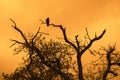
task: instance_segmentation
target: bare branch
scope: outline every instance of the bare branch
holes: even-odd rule
[[[38,30],[32,39],[32,42],[37,36],[39,32],[40,28],[39,26]]]
[[[78,39],[78,36],[80,35],[76,35],[75,38],[78,49],[80,49],[80,43]]]
[[[87,35],[88,38],[91,42],[91,39],[88,32],[87,28],[85,28]]]
[[[88,49],[92,55],[95,55],[93,51],[90,49]]]
[[[41,23],[42,24],[46,24],[43,20],[39,19],[39,20]]]
[[[9,48],[10,48],[16,44],[16,42],[12,44]]]
[[[109,73],[113,74],[115,76],[119,75],[118,74],[112,71],[109,71]]]
[[[94,42],[102,38],[106,31],[106,30],[105,28],[101,35],[99,35],[99,36],[92,39],[91,40],[87,46],[81,51],[82,55],[87,49],[89,49],[93,43]]]
[[[74,45],[76,44],[74,44],[70,41],[69,40],[67,37],[66,32],[66,28],[62,28],[64,27],[61,25],[50,24],[51,26],[58,27],[61,29],[64,37],[65,42],[67,42],[69,44],[77,50],[78,50],[76,46]]]
[[[23,32],[19,29],[14,21],[15,20],[10,19],[13,23],[15,25],[12,25],[13,28],[19,32],[27,44],[28,44],[27,38],[24,36]]]
[[[112,65],[116,65],[120,66],[120,63],[111,63],[111,67]]]
[[[15,25],[11,25],[14,27],[17,26],[13,19],[10,18],[10,19],[13,23]]]
[[[95,35],[95,38],[91,39],[87,30],[87,29],[86,27],[86,31],[88,38],[90,41],[87,45],[88,46],[85,46],[82,50],[82,47],[80,51],[80,47],[81,47],[78,40],[78,35],[75,37],[77,46],[67,38],[66,31],[65,27],[64,29],[62,25],[49,24],[49,26],[58,27],[60,28],[63,34],[64,39],[66,43],[70,44],[76,51],[77,53],[77,59],[78,69],[79,73],[78,71],[78,76],[80,80],[84,80],[83,75],[82,68],[82,64],[81,57],[84,52],[90,48],[94,41],[96,41],[102,38],[106,31],[106,29],[104,29],[104,30],[101,35],[100,34],[97,38]]]
[[[10,39],[12,41],[19,44],[25,45],[25,43],[20,42],[16,40]]]

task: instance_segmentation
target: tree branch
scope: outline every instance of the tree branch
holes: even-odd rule
[[[62,76],[65,80],[70,80],[68,76],[60,70],[52,66],[49,62],[45,60],[44,56],[42,55],[40,50],[33,44],[34,40],[37,36],[39,32],[40,27],[37,32],[31,40],[32,40],[32,45],[30,45],[30,44],[27,40],[27,39],[24,35],[22,31],[17,27],[15,22],[11,19],[9,19],[13,22],[14,26],[13,24],[12,26],[15,30],[19,32],[25,41],[25,43],[20,42],[16,40],[11,39],[11,41],[15,42],[12,46],[16,44],[17,43],[23,45],[27,46],[25,47],[30,49],[31,49],[31,50],[36,52],[37,55],[40,59],[43,64],[50,68],[55,72]],[[58,26],[63,30],[65,36],[66,36],[65,29],[62,28],[62,26]],[[65,37],[66,41],[72,44],[73,45],[69,40]]]
[[[89,40],[91,40],[91,39],[88,32],[87,28],[85,28],[86,32],[87,35]]]
[[[24,36],[23,32],[19,29],[14,21],[15,20],[10,19],[13,23],[15,25],[12,25],[13,28],[19,32],[27,44],[28,44],[27,38]]]
[[[40,26],[38,29],[38,30],[32,39],[32,41],[36,38],[40,30]]]
[[[25,45],[25,43],[20,42],[16,40],[10,39],[11,41],[16,42],[14,44],[18,43],[19,44]]]
[[[75,38],[78,49],[80,49],[80,42],[78,40],[78,36],[80,35],[76,35]]]
[[[90,40],[89,44],[81,51],[82,55],[87,49],[89,49],[93,43],[94,42],[102,38],[106,31],[106,30],[105,28],[101,35],[99,35],[99,36],[94,38]]]
[[[120,66],[120,63],[111,63],[111,66],[114,65]]]
[[[109,73],[114,74],[112,75],[117,76],[119,74],[112,72],[114,71],[109,71]]]
[[[76,45],[72,43],[72,42],[68,40],[66,33],[66,28],[62,28],[64,27],[61,25],[49,24],[55,27],[59,27],[62,31],[64,38],[65,42],[69,44],[77,50],[77,49]]]

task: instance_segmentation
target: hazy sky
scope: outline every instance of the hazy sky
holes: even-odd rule
[[[28,32],[35,32],[40,25],[39,26],[40,22],[39,19],[41,19],[45,20],[47,18],[45,17],[50,17],[51,22],[53,22],[57,24],[61,24],[65,26],[67,29],[67,33],[70,38],[71,38],[77,34],[79,33],[83,35],[84,33],[85,35],[85,29],[83,28],[87,27],[90,32],[91,35],[94,35],[94,32],[98,32],[98,35],[105,27],[107,30],[107,32],[102,40],[100,40],[104,43],[100,45],[106,45],[110,43],[112,44],[116,42],[118,46],[120,43],[119,27],[120,25],[120,0],[73,0],[75,1],[71,0],[0,0],[0,45],[1,43],[0,50],[0,72],[4,72],[3,71],[7,72],[11,72],[20,61],[19,56],[13,56],[12,51],[13,49],[8,47],[12,44],[9,39],[20,39],[18,36],[20,35],[11,27],[12,23],[10,22],[9,18],[12,18],[23,31]],[[55,30],[42,27],[42,31],[47,31],[52,33],[56,33],[56,28]],[[58,34],[54,35],[56,36]],[[16,59],[17,57],[17,61]]]

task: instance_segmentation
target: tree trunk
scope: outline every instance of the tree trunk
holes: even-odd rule
[[[103,75],[103,76],[102,80],[106,80],[106,79],[108,72],[107,70]]]
[[[77,54],[77,58],[78,70],[78,76],[79,80],[84,80],[83,76],[83,72],[82,69],[83,71],[82,66],[81,55],[79,54]]]

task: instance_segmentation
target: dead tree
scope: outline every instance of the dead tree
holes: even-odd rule
[[[92,40],[90,37],[87,29],[86,27],[87,38],[89,41],[90,42],[86,41],[87,44],[83,44],[85,45],[81,44],[81,43],[78,39],[79,36],[77,34],[75,37],[75,43],[71,42],[68,38],[67,34],[66,33],[66,27],[65,29],[62,25],[50,24],[49,22],[49,26],[57,27],[61,30],[64,37],[65,42],[72,46],[76,51],[77,57],[76,56],[78,68],[78,79],[80,80],[84,80],[83,73],[82,62],[81,58],[84,53],[91,47],[94,42],[101,39],[105,33],[106,31],[106,29],[104,29],[102,33],[98,36],[95,34],[95,36]],[[46,24],[44,21],[40,20],[42,23],[42,24]]]
[[[111,46],[110,44],[108,47],[109,48],[102,47],[97,51],[93,50],[95,51],[91,51],[92,53],[99,56],[99,58],[94,61],[93,61],[89,64],[86,66],[86,72],[84,74],[86,80],[107,80],[111,79],[110,80],[115,77],[119,75],[119,73],[118,73],[120,69],[120,55],[119,51],[116,50],[116,45]]]
[[[114,76],[118,76],[118,74],[113,70],[115,69],[111,70],[113,66],[120,66],[120,56],[119,52],[116,52],[116,48],[115,45],[113,46],[109,46],[109,48],[108,49],[104,48],[103,47],[104,51],[108,54],[106,54],[106,59],[107,65],[106,69],[103,74],[102,80],[106,80],[109,73],[113,75]]]

